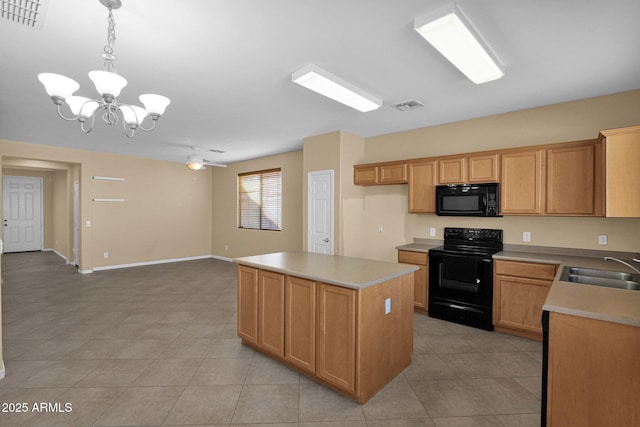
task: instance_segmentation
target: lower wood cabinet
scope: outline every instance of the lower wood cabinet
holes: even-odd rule
[[[247,345],[317,381],[363,404],[410,365],[413,348],[413,274],[406,274],[362,289],[352,289],[247,266],[238,265],[238,334]]]
[[[640,389],[640,327],[552,312],[549,315],[548,335],[546,427],[583,426],[587,427],[606,426],[640,426],[640,407],[639,403]]]
[[[320,282],[318,296],[318,322],[319,326],[318,345],[317,376],[350,392],[355,392],[355,350],[356,328],[355,324],[356,318],[356,290],[343,288]]]
[[[495,260],[494,269],[494,295],[493,322],[495,330],[532,339],[542,340],[542,308],[556,273],[557,265],[553,264],[533,263],[499,260]]]
[[[237,326],[237,332],[240,337],[247,342],[256,345],[258,345],[258,269],[240,265],[238,268],[238,301],[243,303],[238,303]]]
[[[414,272],[414,309],[419,312],[428,313],[428,254],[426,253],[401,250],[398,251],[398,262],[402,263],[418,265],[419,269],[418,271]]]
[[[262,270],[260,270],[258,276],[258,346],[281,357],[284,357],[284,310],[285,298],[284,275],[279,273]]]
[[[308,372],[314,373],[316,369],[316,304],[317,282],[290,276],[286,276],[285,283],[285,359],[290,363]]]

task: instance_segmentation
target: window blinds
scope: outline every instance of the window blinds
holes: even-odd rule
[[[238,228],[266,230],[281,230],[281,169],[275,169],[255,172],[251,172],[238,175]]]

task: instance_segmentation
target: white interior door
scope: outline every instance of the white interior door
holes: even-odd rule
[[[330,254],[334,254],[334,245],[333,241],[334,233],[333,185],[334,177],[334,170],[328,170],[324,171],[308,172],[308,252],[312,252]]]
[[[43,250],[42,215],[42,178],[4,176],[3,181],[3,231],[4,253],[15,252]]]

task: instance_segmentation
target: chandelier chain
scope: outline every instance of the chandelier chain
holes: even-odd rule
[[[117,71],[114,62],[116,58],[114,54],[114,47],[116,38],[115,29],[115,19],[112,12],[112,8],[109,6],[107,37],[107,45],[104,46],[104,52],[102,55],[104,59],[103,68],[106,71],[117,73]]]
[[[107,40],[107,44],[104,48],[104,52],[109,55],[113,55],[115,42],[116,38],[115,27],[115,20],[112,11],[111,7],[109,8],[108,23]]]

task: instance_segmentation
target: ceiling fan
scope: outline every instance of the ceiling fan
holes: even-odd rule
[[[187,161],[186,163],[188,168],[192,170],[202,170],[205,166],[224,167],[228,166],[224,164],[215,163],[207,159],[202,156],[197,154],[197,148],[192,146],[193,154],[187,156]],[[210,150],[216,152],[223,153],[223,151],[217,150]]]

